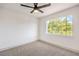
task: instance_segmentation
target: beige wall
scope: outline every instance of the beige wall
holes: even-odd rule
[[[79,6],[75,6],[75,7],[62,11],[55,14],[50,15],[39,19],[39,39],[45,41],[49,43],[55,44],[68,49],[74,50],[79,52]],[[51,35],[50,33],[50,35],[46,33],[46,21],[49,20],[50,20],[56,17],[61,16],[66,16],[67,15],[72,15],[73,17],[73,36],[69,36],[55,35]]]
[[[0,6],[0,50],[2,50],[15,47],[16,46],[24,44],[37,40],[37,19],[33,17],[28,15],[25,13],[25,14],[21,12],[15,10],[4,8],[6,7]]]

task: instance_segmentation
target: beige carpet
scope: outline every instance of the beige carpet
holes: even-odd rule
[[[65,49],[60,48],[53,45],[47,44],[43,42],[39,41],[37,41],[35,42],[21,46],[14,48],[10,49],[0,52],[0,56],[78,56],[79,54],[77,53],[72,52]]]

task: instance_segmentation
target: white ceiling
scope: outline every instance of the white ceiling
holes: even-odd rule
[[[33,16],[38,17],[42,17],[55,13],[63,10],[74,6],[78,4],[79,3],[51,3],[51,6],[40,9],[45,12],[43,13],[39,13],[41,12],[31,14],[30,11],[33,9],[25,7],[21,6],[20,7],[20,3],[7,3],[5,4],[0,4],[0,8],[2,6],[3,7],[11,9],[25,13],[26,13]],[[31,3],[26,3],[26,5],[33,6],[33,4]],[[47,3],[39,3],[38,6],[46,4]]]

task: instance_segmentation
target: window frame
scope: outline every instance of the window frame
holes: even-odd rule
[[[48,32],[48,26],[49,22],[53,20],[54,19],[56,19],[62,16],[57,16],[59,17],[54,17],[54,18],[46,21],[46,33],[50,35],[54,35],[61,36],[72,36],[73,32],[73,28],[74,27],[72,27],[74,25],[72,24],[73,25],[71,26],[72,28],[71,32],[72,30],[72,33],[70,35],[66,34],[67,35],[60,34],[56,34]],[[66,15],[62,17],[66,17],[67,19],[68,16],[72,16],[72,22],[73,23],[73,18],[73,16],[71,15]],[[67,26],[66,25],[66,27],[67,27]]]

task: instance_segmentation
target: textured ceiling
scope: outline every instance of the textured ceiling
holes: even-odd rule
[[[0,7],[3,7],[11,9],[25,13],[26,13],[33,16],[39,18],[37,17],[42,17],[55,13],[63,10],[74,6],[79,4],[76,3],[51,3],[51,6],[40,9],[45,12],[43,13],[39,13],[41,12],[31,14],[30,11],[33,9],[25,7],[19,5],[21,4],[17,3],[7,3],[5,4],[0,4]],[[33,6],[33,4],[31,3],[25,3],[26,5]],[[38,6],[40,6],[45,4],[47,3],[39,3]]]

